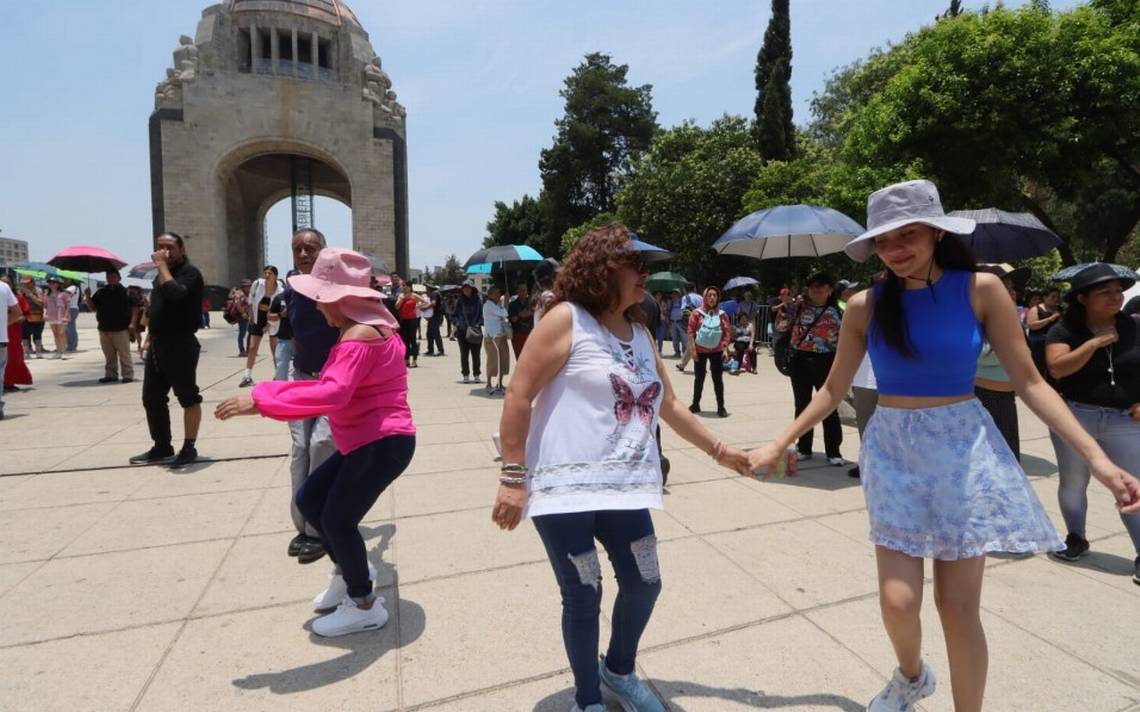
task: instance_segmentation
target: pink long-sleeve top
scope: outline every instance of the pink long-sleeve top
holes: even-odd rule
[[[355,340],[341,341],[334,345],[318,380],[302,381],[262,381],[252,390],[252,398],[262,416],[287,421],[327,415],[335,444],[342,455],[386,436],[402,434],[414,435],[416,431],[407,398],[407,370],[404,362],[405,346],[399,338],[390,335],[387,339],[367,341]]]

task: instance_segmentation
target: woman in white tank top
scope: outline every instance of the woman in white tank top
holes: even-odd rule
[[[663,509],[661,468],[655,433],[659,416],[681,436],[739,474],[751,476],[746,454],[723,444],[676,399],[640,310],[649,259],[672,255],[638,240],[622,225],[608,225],[585,235],[567,258],[554,287],[555,300],[529,338],[506,395],[500,428],[503,469],[492,519],[503,529],[514,529],[524,517],[531,517],[551,560],[563,599],[562,632],[576,686],[576,710],[602,711],[602,686],[622,700],[623,708],[643,712],[664,709],[634,671],[636,651],[661,587],[655,535],[649,509]],[[601,569],[594,539],[601,542],[613,564],[618,584],[610,645],[600,664],[598,658]]]

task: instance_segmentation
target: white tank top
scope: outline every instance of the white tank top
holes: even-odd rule
[[[533,406],[526,446],[526,462],[530,475],[526,516],[602,510],[663,509],[661,468],[655,435],[664,388],[656,367],[656,351],[645,330],[636,324],[632,343],[623,343],[583,308],[570,302],[573,324],[571,349],[565,364],[539,394]]]

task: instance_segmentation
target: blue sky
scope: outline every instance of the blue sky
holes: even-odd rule
[[[452,252],[462,259],[479,247],[495,200],[510,201],[539,190],[538,155],[550,142],[563,104],[558,92],[566,75],[590,51],[603,51],[630,67],[630,82],[652,84],[654,106],[664,127],[692,118],[703,125],[724,113],[751,114],[754,98],[753,67],[770,11],[767,0],[706,2],[601,0],[556,3],[516,0],[417,0],[413,2],[350,1],[408,110],[411,251],[413,267],[439,264]],[[134,263],[149,258],[151,236],[147,119],[153,107],[153,88],[165,73],[180,34],[193,35],[203,4],[181,0],[34,0],[6,3],[4,43],[0,43],[0,235],[29,240],[32,259],[42,261],[69,244],[99,244]],[[833,69],[845,65],[929,22],[949,0],[792,0],[793,94],[797,124],[809,120],[809,101]],[[318,223],[336,244],[349,245],[349,210],[334,201],[321,200],[316,207]],[[270,261],[287,268],[288,202],[269,212]],[[1055,9],[1076,6],[1075,0],[1053,1]],[[982,1],[966,0],[967,8],[981,7]]]

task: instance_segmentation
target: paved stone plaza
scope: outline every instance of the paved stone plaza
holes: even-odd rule
[[[10,396],[0,433],[0,709],[16,711],[331,710],[566,711],[572,706],[571,683],[560,637],[558,588],[532,526],[504,534],[489,522],[497,470],[490,435],[497,427],[501,403],[457,382],[457,357],[424,358],[409,380],[420,445],[411,467],[379,501],[362,524],[392,617],[383,631],[322,640],[308,633],[312,598],[325,584],[327,560],[301,567],[284,553],[293,532],[289,516],[288,435],[284,424],[258,418],[204,420],[197,450],[211,460],[177,473],[160,467],[126,467],[127,458],[149,446],[138,384],[103,386],[93,316],[81,316],[81,352],[65,362],[32,361],[36,388]],[[842,469],[814,463],[796,480],[760,483],[717,469],[707,456],[664,434],[673,469],[665,513],[655,513],[665,587],[645,638],[638,666],[673,710],[861,710],[894,668],[890,647],[879,623],[874,566],[861,491]],[[1091,489],[1089,534],[1095,553],[1074,567],[1043,558],[991,558],[982,602],[991,651],[988,710],[1140,711],[1140,591],[1129,579],[1132,551],[1106,491]],[[728,442],[753,446],[787,422],[792,412],[790,386],[766,361],[760,376],[725,377],[731,418],[706,421]],[[199,334],[205,349],[198,374],[208,409],[236,391],[243,362],[236,357],[235,331],[215,315],[216,328]],[[1057,523],[1056,472],[1048,435],[1032,415],[1022,411],[1023,449],[1034,486]],[[942,684],[923,710],[952,710],[947,659],[928,586],[925,651]],[[856,456],[857,434],[845,427],[844,455]],[[669,373],[685,396],[692,377]],[[271,365],[262,358],[254,377],[270,378]],[[607,572],[604,595],[611,603],[615,585]]]

